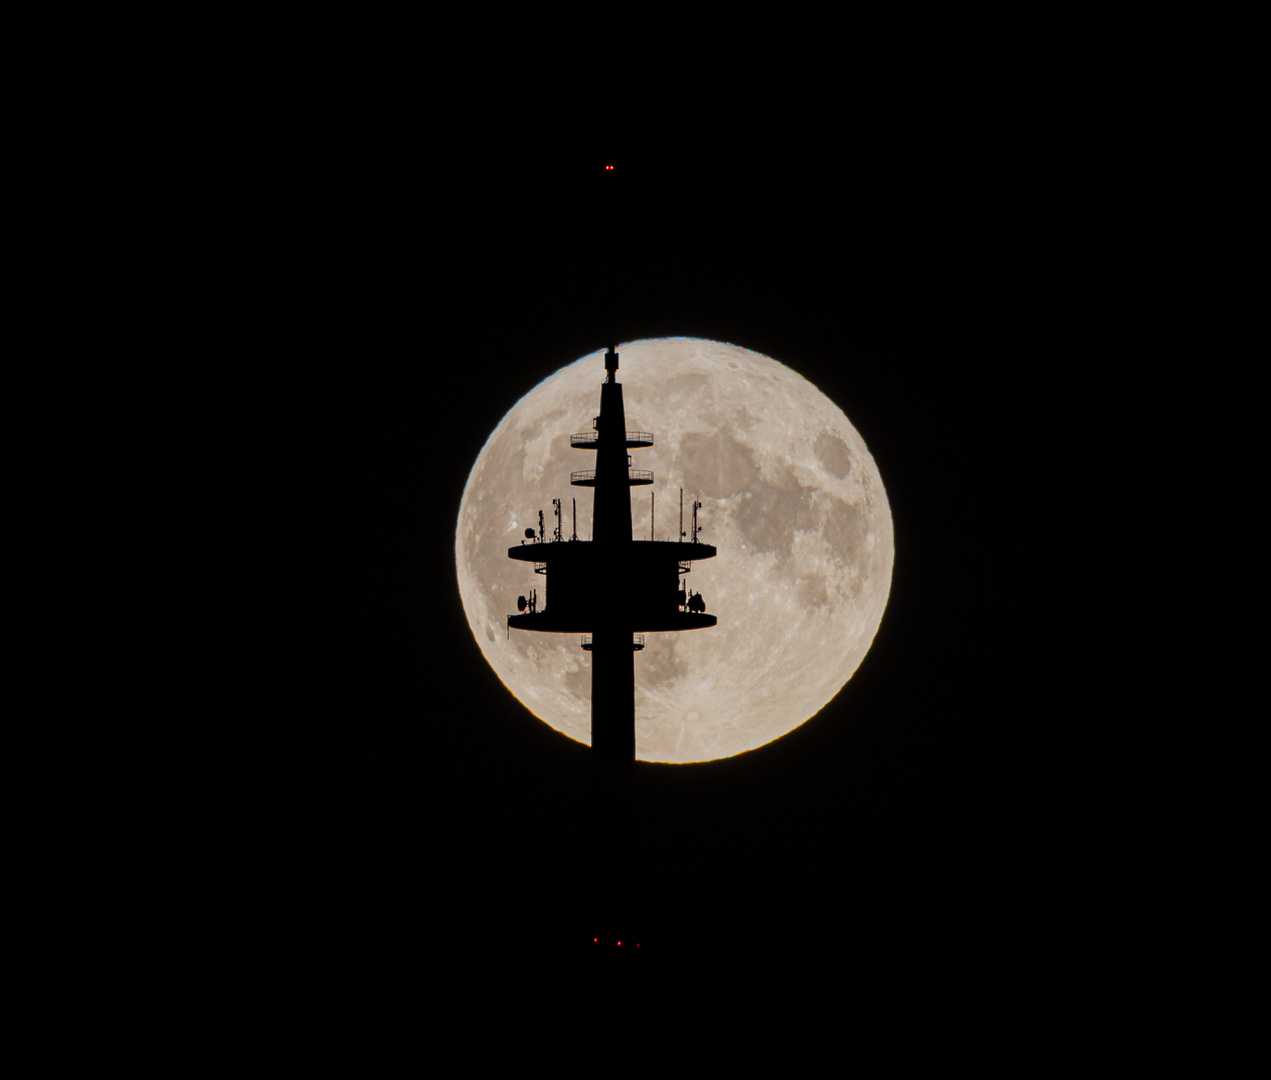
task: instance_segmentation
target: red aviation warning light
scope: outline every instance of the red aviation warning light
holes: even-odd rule
[[[611,164],[609,164],[604,167],[606,171],[614,171],[615,167]]]

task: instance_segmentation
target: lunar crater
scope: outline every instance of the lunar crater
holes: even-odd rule
[[[823,467],[839,480],[846,478],[851,471],[852,459],[847,445],[840,437],[827,433],[823,433],[817,437],[814,447],[818,459]]]

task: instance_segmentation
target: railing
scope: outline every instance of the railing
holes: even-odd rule
[[[574,433],[570,434],[570,445],[574,448],[595,448],[598,443],[598,432],[593,431]],[[625,439],[627,447],[647,447],[653,445],[654,440],[652,432],[634,431],[625,431]]]
[[[596,470],[577,470],[570,473],[570,483],[575,486],[595,486]],[[628,482],[632,485],[647,485],[653,483],[654,475],[651,470],[628,468]]]

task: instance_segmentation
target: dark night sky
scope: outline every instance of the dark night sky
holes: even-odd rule
[[[174,210],[145,241],[172,258],[152,283],[172,345],[154,369],[173,436],[194,450],[180,489],[197,492],[177,539],[191,613],[176,644],[160,799],[175,834],[156,892],[165,957],[208,991],[250,983],[263,998],[326,986],[464,986],[597,971],[582,944],[594,933],[640,936],[643,987],[688,1009],[690,991],[741,1001],[861,1002],[1115,1026],[1178,955],[1161,952],[1187,826],[1154,795],[1158,764],[1143,744],[1115,611],[1129,588],[1117,516],[1126,492],[1105,476],[1105,430],[1148,357],[1128,345],[1158,305],[1156,269],[1172,241],[1157,226],[1180,186],[1169,125],[1155,118],[1150,88],[1110,85],[1101,93],[1019,71],[914,73],[868,66],[772,96],[762,88],[619,96],[603,86],[449,99],[392,65],[350,84],[318,62],[301,76],[184,110],[181,146],[160,152],[156,187]],[[891,597],[877,641],[846,690],[820,714],[777,744],[730,761],[602,776],[584,749],[532,718],[487,669],[461,612],[451,548],[466,473],[491,429],[520,396],[561,365],[606,343],[605,288],[617,280],[619,338],[688,335],[727,340],[775,357],[808,377],[844,409],[875,454],[894,512],[897,551]],[[602,164],[617,163],[617,219],[607,224]],[[812,994],[810,970],[830,977],[833,1001]],[[159,122],[143,116],[125,137],[144,142]]]

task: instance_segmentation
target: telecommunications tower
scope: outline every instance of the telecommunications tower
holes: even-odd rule
[[[692,500],[692,535],[686,540],[683,525],[683,491],[680,495],[680,531],[674,541],[657,541],[651,524],[649,541],[633,539],[630,487],[652,485],[653,473],[631,467],[630,449],[653,446],[652,433],[626,430],[622,386],[616,379],[618,356],[615,344],[606,353],[599,415],[594,418],[593,431],[571,434],[571,447],[596,452],[595,469],[572,472],[571,485],[594,488],[592,540],[582,541],[577,538],[576,515],[571,538],[563,538],[561,500],[553,500],[557,522],[552,538],[547,538],[540,510],[538,530],[526,529],[526,542],[508,549],[510,559],[531,563],[545,578],[541,603],[536,590],[517,599],[518,614],[507,617],[510,628],[544,632],[583,635],[582,648],[592,653],[592,749],[604,759],[629,762],[635,759],[634,653],[644,648],[644,633],[700,629],[717,625],[716,616],[706,613],[702,595],[685,589],[683,581],[693,561],[716,556],[716,547],[698,541],[697,511],[701,504]]]

